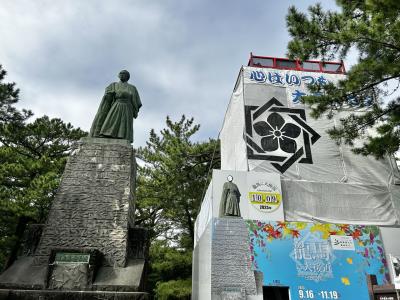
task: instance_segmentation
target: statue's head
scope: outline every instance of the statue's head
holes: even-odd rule
[[[228,174],[227,179],[230,183],[231,182],[233,181],[233,176],[229,175]]]
[[[126,82],[128,81],[130,77],[130,73],[126,70],[121,70],[123,71],[120,71],[118,76],[122,82]]]

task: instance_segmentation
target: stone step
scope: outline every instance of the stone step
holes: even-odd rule
[[[120,292],[108,291],[110,292],[102,291],[63,291],[41,290],[24,290],[0,289],[0,300],[96,300],[100,299],[105,300],[145,300],[149,299],[149,294],[142,292]]]

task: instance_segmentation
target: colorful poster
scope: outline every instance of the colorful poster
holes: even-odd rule
[[[263,273],[263,286],[282,286],[289,287],[290,300],[314,299],[369,300],[366,278],[367,274],[376,274],[379,284],[385,284],[389,282],[390,278],[385,258],[382,240],[377,226],[370,226],[339,224],[329,224],[294,222],[266,222],[247,220],[250,239],[250,246],[253,268]]]

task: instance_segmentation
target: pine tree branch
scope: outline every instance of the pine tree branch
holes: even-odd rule
[[[32,159],[36,159],[37,157],[31,155],[25,152],[20,151],[18,148],[19,147],[14,147],[7,142],[6,141],[6,140],[0,137],[0,142],[5,146],[11,149],[17,153],[24,156]]]
[[[358,37],[358,40],[367,40],[367,41],[372,43],[379,44],[386,47],[397,51],[400,52],[400,47],[398,47],[392,44],[390,44],[386,42],[375,40],[371,38],[364,36],[360,37]]]
[[[390,109],[389,109],[382,113],[376,116],[371,120],[360,125],[360,126],[354,129],[357,131],[358,131],[366,127],[375,123],[378,119],[399,108],[398,106],[395,106]]]
[[[342,96],[342,99],[348,100],[347,96],[354,96],[362,92],[372,88],[382,83],[392,79],[399,78],[400,76],[400,74],[396,74],[382,79],[373,83],[369,84],[358,90],[347,93],[346,92],[346,96]]]

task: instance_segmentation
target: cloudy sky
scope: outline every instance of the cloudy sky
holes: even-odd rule
[[[111,1],[89,0],[45,0],[0,0],[0,63],[8,72],[7,80],[16,82],[21,91],[20,107],[32,109],[37,117],[44,115],[61,118],[88,131],[105,89],[110,82],[117,81],[117,74],[122,68],[131,71],[131,82],[138,88],[143,104],[139,117],[134,124],[135,146],[144,145],[151,128],[158,130],[163,129],[167,115],[176,120],[183,114],[194,118],[202,126],[196,140],[203,140],[217,137],[232,90],[240,67],[247,64],[250,52],[257,55],[284,57],[289,36],[286,29],[285,18],[288,7],[293,4],[303,11],[315,0],[288,1],[255,0],[251,1],[235,0],[193,0],[189,1],[167,0],[115,0]],[[323,7],[334,9],[336,3],[332,0],[322,0]]]

